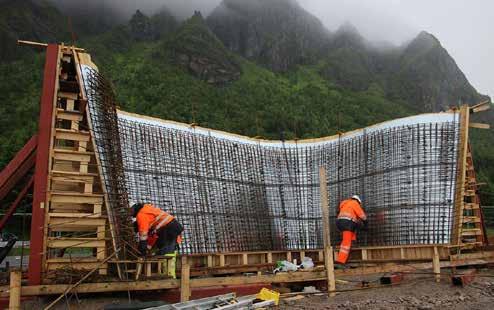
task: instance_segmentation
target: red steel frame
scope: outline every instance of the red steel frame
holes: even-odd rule
[[[44,227],[45,213],[45,205],[47,200],[48,178],[48,174],[50,155],[51,132],[57,76],[57,71],[59,56],[59,46],[56,44],[48,44],[46,52],[46,58],[44,70],[42,94],[40,108],[40,113],[38,131],[38,138],[34,179],[34,184],[31,227],[29,267],[28,275],[29,285],[39,285],[41,282],[43,258]]]
[[[4,230],[3,229],[7,222],[14,213],[22,200],[27,194],[34,182],[34,177],[30,177],[29,181],[27,183],[23,188],[5,214],[0,221],[0,230]]]
[[[35,161],[35,154],[37,143],[37,137],[35,134],[23,147],[14,157],[4,169],[0,173],[0,202],[12,189],[29,171],[34,165]]]

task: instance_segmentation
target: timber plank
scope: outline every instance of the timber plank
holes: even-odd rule
[[[79,141],[86,142],[90,141],[90,136],[89,132],[81,131],[76,131],[67,129],[63,129],[57,128],[55,132],[55,138],[60,140],[64,140]]]
[[[64,238],[48,237],[48,247],[51,248],[89,248],[93,247],[100,248],[104,248],[105,246],[106,240],[102,240],[95,238]]]
[[[91,160],[91,156],[95,156],[93,152],[87,152],[70,150],[68,149],[54,148],[53,151],[53,156],[55,159],[69,161],[84,162],[88,162]]]
[[[87,194],[71,192],[51,192],[50,197],[51,202],[58,203],[70,203],[93,204],[103,204],[103,195],[95,194]]]
[[[78,99],[78,93],[63,92],[59,91],[58,93],[58,97],[60,98],[64,98],[76,100]]]
[[[82,121],[83,117],[78,111],[68,111],[61,109],[62,110],[57,110],[57,114],[56,115],[57,119],[67,120],[72,121],[78,122]]]
[[[87,213],[49,213],[50,218],[58,217],[59,218],[74,218],[89,219],[93,220],[94,219],[106,219],[106,216],[102,216],[101,214]]]

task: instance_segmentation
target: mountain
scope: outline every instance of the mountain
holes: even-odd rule
[[[417,37],[408,44],[401,54],[395,72],[390,73],[391,78],[389,81],[393,90],[399,90],[398,94],[404,97],[413,104],[417,105],[421,105],[421,110],[426,111],[436,111],[445,109],[462,104],[474,104],[480,102],[482,97],[471,85],[454,60],[435,37],[432,34],[422,31]]]
[[[360,91],[373,87],[379,87],[389,99],[396,101],[403,100],[416,109],[421,112],[446,110],[451,107],[466,103],[471,104],[478,103],[485,97],[478,93],[469,82],[454,60],[434,36],[424,31],[411,41],[401,47],[390,47],[382,49],[365,40],[353,26],[347,24],[341,27],[333,36],[328,51],[321,68],[321,74],[341,86]]]
[[[318,19],[303,9],[295,0],[254,0],[250,1],[236,0],[224,0],[211,14],[206,20],[211,29],[227,48],[234,52],[239,54],[248,59],[253,60],[277,72],[285,71],[298,64],[313,63],[322,51],[329,37],[329,33]]]
[[[139,10],[136,11],[131,18],[128,24],[128,29],[131,38],[137,41],[150,41],[162,39],[168,34],[174,31],[178,26],[177,20],[175,18],[170,12],[165,9],[163,9],[150,18],[144,14]]]
[[[205,81],[210,84],[219,85],[223,85],[235,80],[240,76],[241,70],[239,65],[234,57],[208,28],[205,21],[200,12],[195,12],[194,16],[185,22],[171,39],[164,44],[170,48],[172,60],[181,66],[198,78]]]
[[[463,102],[474,104],[486,98],[475,90],[450,55],[433,35],[423,32],[402,46],[386,46],[367,41],[351,23],[343,24],[335,33],[326,30],[320,21],[302,8],[293,0],[225,0],[205,19],[199,11],[185,21],[179,21],[165,8],[150,16],[140,9],[108,28],[86,31],[76,43],[91,54],[101,71],[114,85],[119,105],[129,111],[247,135],[278,139],[307,138],[329,135],[416,113],[443,110]],[[42,0],[30,1],[0,0],[0,36],[2,44],[0,70],[0,170],[35,130],[44,58],[43,53],[33,53],[26,47],[15,47],[15,37],[22,36],[29,39],[53,42],[68,40],[66,10],[59,11]],[[487,183],[486,191],[494,192],[494,162],[493,132],[472,130],[473,150],[481,181]],[[479,121],[494,124],[494,113],[485,113]],[[494,204],[494,196],[485,195],[484,200]],[[87,23],[91,24],[93,15],[87,15]]]

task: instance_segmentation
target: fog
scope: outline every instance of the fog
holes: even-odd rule
[[[320,19],[329,30],[334,31],[343,23],[348,21],[357,27],[363,36],[372,41],[387,41],[396,45],[411,39],[423,29],[435,35],[454,58],[471,83],[482,93],[494,95],[494,59],[494,26],[489,25],[494,18],[494,1],[488,0],[369,0],[298,0],[300,5]],[[222,0],[60,0],[51,0],[66,8],[81,7],[85,8],[98,6],[106,10],[114,10],[121,16],[122,20],[128,19],[135,10],[139,9],[146,13],[151,14],[166,6],[176,17],[185,18],[192,15],[195,10],[200,10],[206,17]]]

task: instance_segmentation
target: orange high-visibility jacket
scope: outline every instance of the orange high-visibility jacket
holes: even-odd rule
[[[337,219],[346,219],[351,220],[355,222],[357,222],[360,220],[366,221],[366,215],[359,203],[359,202],[354,199],[348,199],[341,202],[339,207],[340,209]]]
[[[149,229],[158,229],[165,226],[172,221],[174,217],[166,212],[156,207],[151,204],[145,204],[139,211],[136,217],[139,233],[140,236],[146,238],[140,240],[146,240]]]

